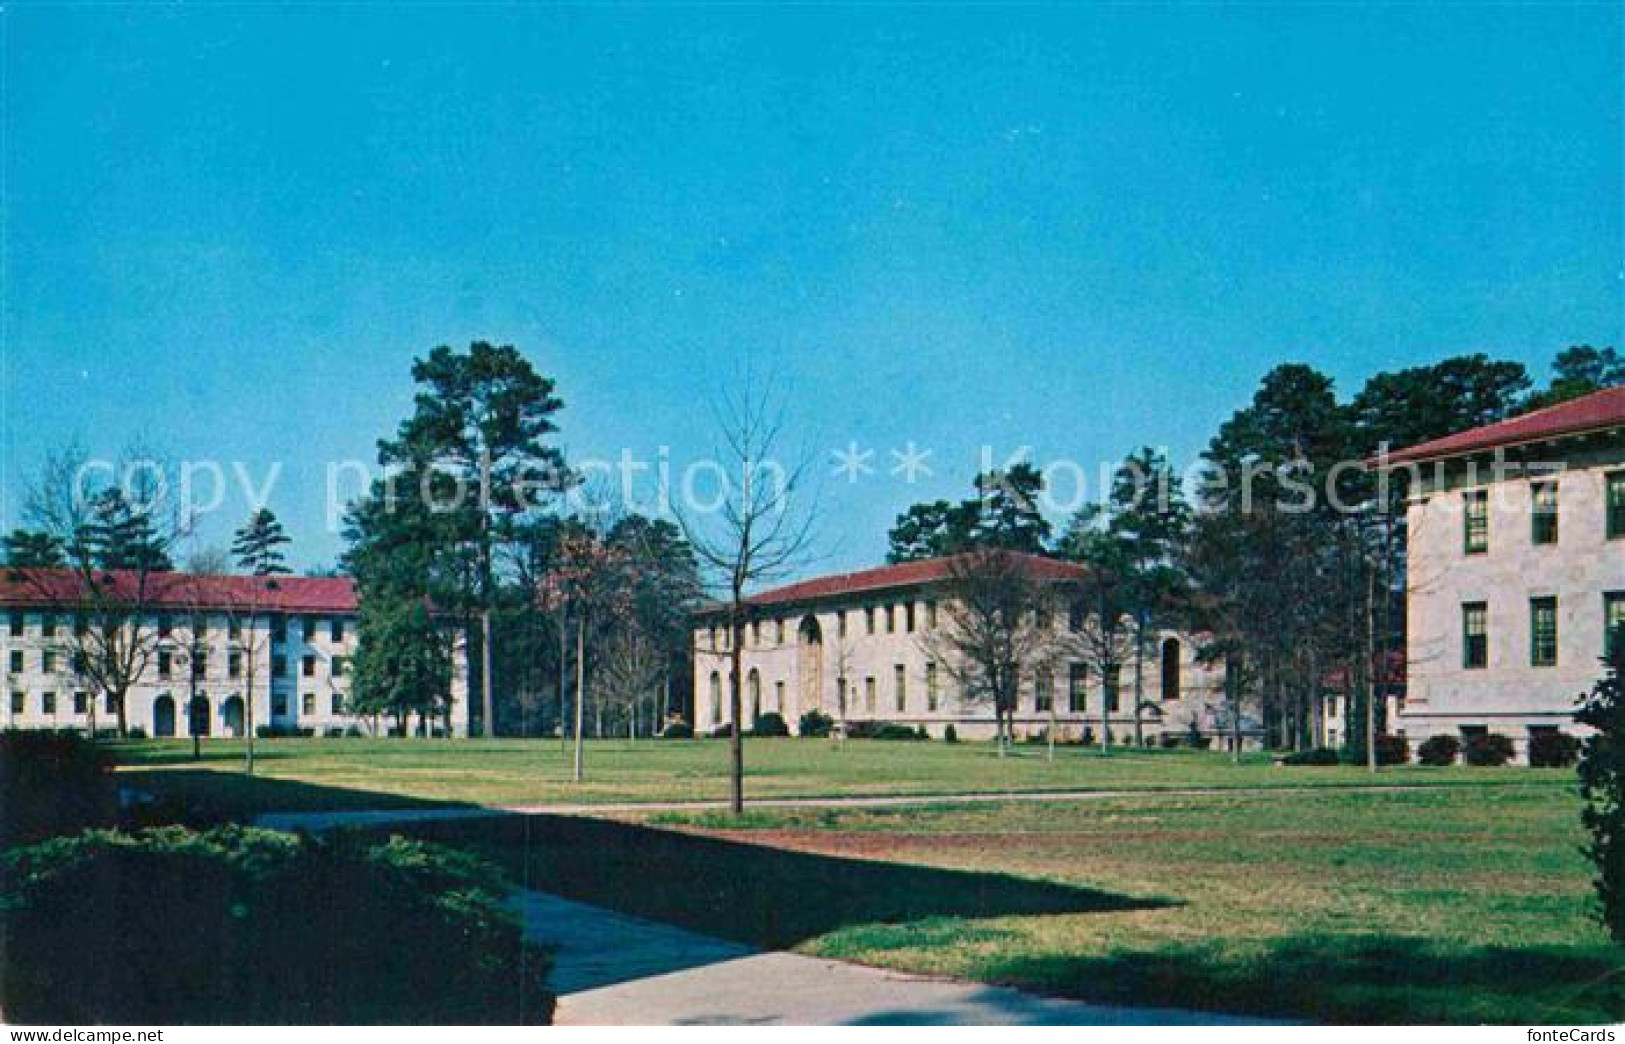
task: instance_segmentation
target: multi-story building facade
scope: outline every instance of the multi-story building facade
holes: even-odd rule
[[[761,713],[776,712],[795,730],[803,713],[816,710],[842,723],[887,722],[923,728],[939,738],[950,724],[961,739],[991,738],[997,730],[991,702],[963,692],[947,662],[951,644],[940,639],[940,629],[950,625],[946,601],[952,597],[952,559],[940,558],[810,579],[753,595],[742,654],[744,716],[747,729]],[[1107,727],[1119,743],[1133,735],[1134,665],[1126,656],[1114,679],[1105,677],[1073,639],[1080,628],[1079,607],[1066,601],[1065,589],[1085,575],[1079,566],[1036,556],[1021,556],[1032,573],[1057,589],[1056,610],[1044,619],[1057,635],[1041,662],[1020,665],[1020,693],[1012,723],[1017,736],[1035,735],[1054,724],[1059,738],[1079,739]],[[1221,744],[1228,733],[1222,722],[1223,671],[1197,661],[1198,644],[1187,635],[1161,630],[1149,644],[1142,670],[1142,728],[1147,738],[1198,731]],[[695,633],[694,709],[696,731],[707,732],[729,722],[730,640],[723,611],[714,607],[697,615]],[[1250,723],[1246,730],[1249,743],[1257,738]]]
[[[1502,733],[1523,750],[1531,733],[1541,730],[1577,731],[1572,719],[1577,697],[1596,683],[1608,643],[1625,641],[1625,388],[1619,388],[1389,454],[1379,465],[1409,471],[1407,598],[1407,692],[1395,726],[1414,741],[1438,734]]]
[[[121,615],[141,620],[133,629],[141,673],[125,699],[127,724],[151,737],[243,736],[249,726],[319,735],[381,731],[385,723],[351,713],[347,703],[351,681],[349,666],[356,646],[357,596],[349,578],[280,576],[270,578],[163,573],[146,576],[141,592],[112,590]],[[97,692],[77,662],[86,643],[79,633],[94,624],[94,600],[75,596],[83,586],[71,571],[0,572],[0,668],[4,668],[0,726],[23,728],[107,729],[115,724],[116,708],[108,694]],[[467,673],[460,655],[453,665],[450,725],[453,735],[468,734]]]

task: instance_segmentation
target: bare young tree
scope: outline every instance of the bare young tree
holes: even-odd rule
[[[729,804],[735,815],[743,812],[744,748],[742,652],[747,625],[754,619],[748,592],[781,578],[808,559],[813,540],[814,511],[807,488],[809,467],[806,457],[789,466],[777,459],[784,446],[784,412],[771,385],[759,393],[747,378],[738,394],[722,391],[714,408],[721,443],[713,453],[725,486],[716,500],[715,518],[703,519],[686,504],[677,509],[678,522],[721,602],[729,636],[730,769]]]
[[[1036,566],[1034,556],[996,549],[963,552],[948,561],[948,576],[942,583],[937,628],[927,628],[920,639],[929,654],[957,685],[966,700],[991,704],[994,711],[1000,756],[1004,756],[1012,738],[1013,720],[1023,676],[1035,664],[1052,661],[1056,652],[1058,635],[1052,621],[1057,588],[1054,579]]]

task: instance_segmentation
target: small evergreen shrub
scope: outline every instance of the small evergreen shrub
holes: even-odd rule
[[[1375,742],[1376,761],[1379,766],[1402,765],[1410,761],[1411,752],[1407,737],[1393,734],[1377,735]]]
[[[0,733],[0,849],[57,835],[77,833],[87,827],[110,824],[117,805],[110,774],[110,760],[102,749],[78,733],[11,729]]]
[[[1313,766],[1317,767],[1334,766],[1340,764],[1340,757],[1338,751],[1332,748],[1322,747],[1317,747],[1306,750],[1290,753],[1281,759],[1281,764],[1289,766]]]
[[[959,743],[959,738],[956,727],[953,723],[949,723],[945,727],[943,735],[943,741],[947,743]]]
[[[1438,767],[1448,766],[1455,763],[1460,754],[1461,744],[1456,736],[1448,734],[1441,734],[1430,737],[1418,747],[1418,760],[1421,764]]]
[[[1469,738],[1463,746],[1463,757],[1468,766],[1493,767],[1504,766],[1514,759],[1515,751],[1513,741],[1505,735],[1494,733],[1487,733]]]
[[[784,737],[789,735],[789,728],[782,715],[776,712],[765,712],[757,717],[750,734],[756,737]]]
[[[878,740],[897,741],[915,741],[925,738],[922,732],[903,724],[885,722],[877,725],[870,738]]]
[[[550,1022],[553,1000],[546,988],[547,956],[524,942],[521,921],[505,902],[508,887],[494,869],[467,854],[420,842],[341,834],[329,840],[230,826],[200,833],[173,826],[129,834],[95,830],[14,850],[0,859],[0,947],[0,1001],[10,1021],[37,1024],[533,1024]]]
[[[664,739],[692,739],[694,735],[694,727],[686,721],[679,719],[668,721],[660,735]]]
[[[127,738],[131,740],[146,740],[149,738],[145,728],[138,726],[130,726],[127,731]]]
[[[809,710],[801,716],[798,725],[798,736],[809,738],[822,738],[827,737],[832,733],[835,723],[831,717],[817,710]]]
[[[1562,768],[1572,766],[1577,762],[1580,751],[1580,742],[1577,737],[1555,730],[1532,733],[1529,740],[1528,759],[1531,767]]]

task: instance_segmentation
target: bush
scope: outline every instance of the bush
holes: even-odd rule
[[[1410,747],[1407,737],[1393,734],[1384,734],[1376,736],[1375,743],[1376,761],[1379,766],[1402,765],[1410,762]]]
[[[694,727],[686,721],[679,719],[668,721],[660,735],[665,739],[692,739],[694,735]]]
[[[1531,767],[1541,767],[1560,768],[1572,766],[1577,762],[1580,750],[1580,742],[1577,737],[1554,730],[1548,731],[1531,732],[1528,749],[1528,759]]]
[[[821,738],[828,737],[833,731],[835,723],[831,717],[817,710],[809,710],[801,716],[798,725],[798,736],[809,738]]]
[[[110,773],[110,760],[101,748],[77,733],[30,730],[7,730],[0,733],[0,849],[57,835],[77,833],[90,826],[111,824],[116,804]]]
[[[536,1023],[550,1021],[553,1000],[544,986],[548,960],[524,942],[519,918],[503,903],[507,888],[495,871],[467,854],[398,838],[381,843],[361,835],[341,835],[330,841],[234,826],[198,833],[174,826],[130,834],[96,830],[16,850],[0,860],[0,947],[9,957],[0,968],[0,1000],[10,1021],[38,1024],[223,1024]]]
[[[776,712],[765,712],[757,717],[750,734],[756,737],[785,737],[789,735],[789,728],[782,715]]]
[[[954,724],[950,723],[945,726],[943,737],[943,741],[947,743],[955,743],[959,742],[957,730]]]
[[[733,737],[733,725],[730,721],[716,726],[709,734],[710,738],[717,739],[725,739]]]
[[[315,736],[315,727],[296,727],[284,725],[262,724],[255,727],[255,736],[260,739],[311,738]]]
[[[1483,767],[1496,767],[1505,765],[1513,759],[1515,750],[1513,742],[1509,737],[1494,732],[1470,737],[1463,746],[1463,758],[1468,765]]]
[[[1455,763],[1461,751],[1461,743],[1455,735],[1441,734],[1430,737],[1418,747],[1418,760],[1421,764],[1438,767],[1448,766]]]
[[[1341,762],[1338,751],[1332,748],[1318,747],[1289,754],[1282,758],[1281,763],[1288,766],[1314,766],[1318,767],[1335,766]]]
[[[926,738],[922,731],[903,724],[885,722],[878,724],[869,738],[877,740],[898,741],[916,741]]]
[[[149,738],[146,731],[142,726],[133,726],[128,728],[127,733],[127,738],[131,740],[145,740]]]

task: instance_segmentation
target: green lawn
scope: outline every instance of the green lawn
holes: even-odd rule
[[[1148,795],[1083,802],[896,809],[756,811],[739,827],[720,814],[646,813],[617,822],[559,817],[434,824],[423,833],[486,851],[537,887],[765,946],[1100,1001],[1361,1022],[1570,1024],[1625,1021],[1625,959],[1589,918],[1591,896],[1573,792],[1544,787],[1183,796]]]
[[[585,783],[570,782],[568,758],[556,741],[443,741],[334,739],[260,741],[255,778],[242,773],[242,744],[228,740],[205,743],[203,761],[193,761],[188,741],[133,742],[115,745],[123,783],[160,794],[191,797],[240,812],[384,807],[441,802],[494,805],[720,799],[726,796],[726,744],[720,741],[590,742]],[[1023,746],[1001,759],[990,745],[857,741],[838,746],[828,740],[748,740],[747,745],[747,794],[760,797],[998,792],[1079,789],[1314,786],[1373,782],[1361,768],[1284,768],[1256,755],[1239,767],[1217,753],[1183,751],[1118,751],[1105,758],[1093,749],[1061,748],[1051,763],[1040,746]],[[1570,772],[1405,767],[1382,771],[1374,780],[1381,784],[1552,784],[1572,778]]]

